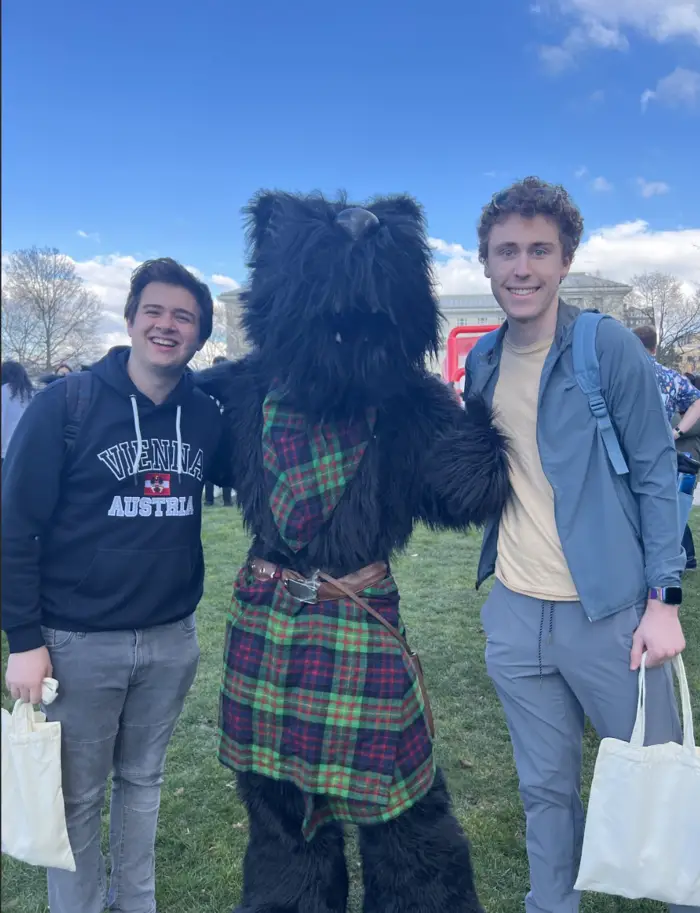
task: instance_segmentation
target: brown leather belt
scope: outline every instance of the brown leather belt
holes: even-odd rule
[[[415,674],[423,699],[426,720],[431,737],[435,736],[434,720],[419,656],[409,645],[401,633],[359,595],[362,590],[375,585],[385,578],[388,572],[388,566],[383,562],[374,563],[342,578],[336,579],[321,571],[315,572],[311,578],[305,578],[296,572],[259,558],[253,558],[248,565],[254,576],[259,580],[280,579],[292,595],[304,602],[314,603],[320,600],[330,600],[348,597],[375,619],[398,641],[405,653]]]
[[[342,578],[338,583],[342,583],[341,587],[320,578],[322,574],[318,573],[309,578],[305,578],[299,573],[259,558],[253,558],[249,564],[250,570],[258,580],[281,579],[292,595],[304,602],[338,599],[347,595],[347,588],[356,593],[379,583],[387,576],[389,566],[384,562],[376,562]]]

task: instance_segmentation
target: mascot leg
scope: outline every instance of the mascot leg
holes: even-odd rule
[[[323,826],[309,843],[305,840],[301,831],[304,814],[304,804],[301,791],[291,783],[277,781],[257,774],[237,774],[239,794],[247,809],[249,820],[249,841],[244,861],[242,903],[233,913],[345,913],[348,893],[348,877],[344,853],[344,836],[342,826],[335,822]]]
[[[438,770],[434,784],[428,794],[400,817],[384,824],[360,828],[360,846],[363,864],[364,884],[364,913],[470,913],[483,913],[475,888],[468,841],[451,810],[449,794],[442,773]]]

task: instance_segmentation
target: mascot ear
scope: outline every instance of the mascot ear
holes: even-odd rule
[[[252,199],[244,211],[246,219],[248,241],[254,256],[258,251],[268,231],[271,218],[277,205],[280,201],[282,194],[272,191],[260,190]]]
[[[385,217],[391,219],[391,217],[405,219],[415,222],[421,225],[424,223],[424,213],[420,204],[413,198],[406,194],[399,194],[390,196],[376,198],[371,205],[372,212],[381,213]]]

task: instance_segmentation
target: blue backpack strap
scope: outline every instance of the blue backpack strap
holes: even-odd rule
[[[629,472],[617,435],[611,420],[601,386],[600,367],[596,349],[596,340],[599,323],[603,319],[615,319],[607,315],[584,310],[576,319],[573,332],[573,364],[576,381],[581,390],[588,399],[590,408],[596,420],[600,435],[615,473],[620,476]]]

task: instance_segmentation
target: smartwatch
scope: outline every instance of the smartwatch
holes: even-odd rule
[[[660,601],[666,604],[678,606],[682,604],[682,591],[681,587],[675,587],[653,587],[649,589],[649,598]]]

